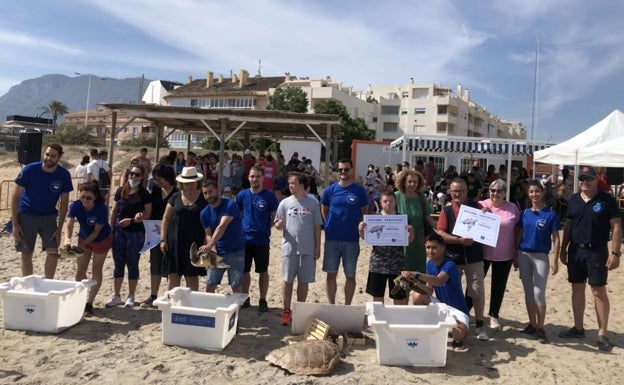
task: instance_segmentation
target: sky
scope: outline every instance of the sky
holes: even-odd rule
[[[523,122],[529,139],[559,142],[578,134],[616,109],[623,109],[624,71],[624,2],[608,0],[426,0],[260,0],[250,1],[174,0],[5,0],[2,5],[3,20],[0,26],[0,95],[25,80],[53,73],[73,76],[77,73],[116,78],[140,77],[185,82],[188,77],[205,78],[208,70],[226,76],[246,68],[251,75],[280,76],[287,72],[294,76],[318,79],[327,76],[357,90],[365,90],[368,85],[407,84],[412,77],[417,84],[433,83],[453,89],[459,84],[469,89],[472,100],[502,119]]]

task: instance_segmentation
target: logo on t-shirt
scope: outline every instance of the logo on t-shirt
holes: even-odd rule
[[[265,201],[261,199],[256,202],[256,206],[259,211],[263,211],[265,210],[267,205]]]
[[[543,230],[547,227],[546,226],[547,223],[545,219],[538,219],[536,223],[537,229],[539,230]]]
[[[592,209],[595,213],[598,213],[602,211],[602,202],[596,202]]]
[[[50,185],[50,190],[54,193],[61,191],[62,187],[62,182],[58,181],[53,181]]]
[[[86,221],[89,226],[95,226],[97,222],[97,218],[94,216],[89,216]]]
[[[291,216],[296,216],[305,217],[310,215],[311,213],[309,209],[305,207],[293,207],[288,210],[288,215]]]
[[[356,195],[350,194],[347,197],[347,202],[350,204],[356,204],[358,200]]]

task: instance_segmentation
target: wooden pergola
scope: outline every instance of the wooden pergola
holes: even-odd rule
[[[111,112],[111,127],[109,149],[109,164],[113,164],[115,136],[135,120],[139,118],[150,121],[155,128],[157,144],[156,148],[157,160],[159,156],[159,143],[178,130],[187,133],[187,152],[191,150],[191,134],[208,134],[213,136],[220,142],[219,159],[222,159],[225,149],[225,142],[233,138],[241,139],[246,146],[251,140],[263,138],[274,140],[278,139],[303,140],[318,140],[325,148],[325,162],[327,166],[336,160],[338,140],[341,135],[339,115],[293,113],[280,111],[257,111],[249,110],[160,106],[161,105],[103,103],[102,106]],[[120,111],[129,118],[124,125],[117,127],[117,115]],[[325,180],[329,180],[329,167],[325,167]],[[219,162],[219,178],[221,177],[223,162]],[[171,130],[163,136],[165,129]]]

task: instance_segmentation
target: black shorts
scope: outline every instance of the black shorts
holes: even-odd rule
[[[366,293],[371,295],[374,297],[385,297],[386,282],[388,284],[389,294],[389,298],[397,300],[402,300],[406,298],[406,294],[404,290],[399,290],[395,295],[391,294],[393,288],[395,287],[394,280],[399,274],[385,274],[370,272],[368,274],[366,289]]]
[[[259,245],[251,244],[247,243],[245,250],[245,262],[244,273],[249,273],[251,270],[252,262],[255,264],[255,273],[264,273],[268,271],[270,250],[270,244],[263,245]]]
[[[598,287],[607,285],[608,271],[606,264],[609,252],[607,247],[595,249],[582,249],[572,245],[568,248],[568,259],[567,263],[568,279],[569,283],[583,283],[587,282],[590,286]]]

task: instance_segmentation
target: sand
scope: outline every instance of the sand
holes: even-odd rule
[[[551,343],[542,344],[520,333],[526,322],[523,291],[517,271],[512,271],[501,313],[502,331],[489,331],[490,341],[482,342],[473,337],[467,339],[468,352],[448,351],[446,367],[436,368],[379,366],[377,362],[374,333],[365,331],[369,338],[366,346],[349,346],[343,359],[330,376],[320,377],[292,375],[266,362],[264,358],[272,349],[283,346],[282,338],[290,334],[290,328],[278,324],[281,308],[280,235],[275,230],[272,237],[270,270],[271,280],[268,298],[270,313],[257,313],[258,294],[257,277],[253,277],[251,291],[252,308],[241,310],[238,334],[224,351],[216,352],[162,345],[161,339],[161,313],[158,309],[126,308],[104,309],[104,304],[112,291],[112,260],[110,253],[105,264],[104,281],[95,303],[96,317],[86,319],[56,336],[26,331],[1,330],[0,342],[0,384],[77,384],[92,383],[100,385],[125,383],[166,384],[358,384],[459,383],[554,384],[619,383],[618,378],[624,375],[623,360],[624,301],[622,268],[611,273],[608,288],[611,303],[610,338],[616,346],[611,353],[599,352],[596,347],[597,329],[592,296],[588,293],[585,315],[586,339],[569,341],[558,338],[557,333],[571,326],[570,287],[566,280],[565,268],[550,279],[547,291],[548,311],[546,328]],[[19,256],[12,248],[12,238],[3,235],[0,239],[1,254],[0,283],[20,275]],[[364,292],[370,248],[362,244],[362,252],[358,263],[357,284],[354,304],[363,304],[372,299]],[[136,300],[145,299],[149,293],[149,267],[148,254],[141,256],[141,276]],[[308,301],[326,303],[323,274],[318,265],[317,282],[311,285]],[[75,273],[75,261],[61,260],[55,278],[72,281]],[[0,173],[1,180],[13,180],[20,168],[4,166]],[[34,273],[43,274],[44,254],[36,254],[34,258]],[[344,301],[342,272],[339,276],[338,303]],[[0,217],[2,225],[9,219],[9,211],[1,211]],[[121,295],[127,294],[125,285]]]

